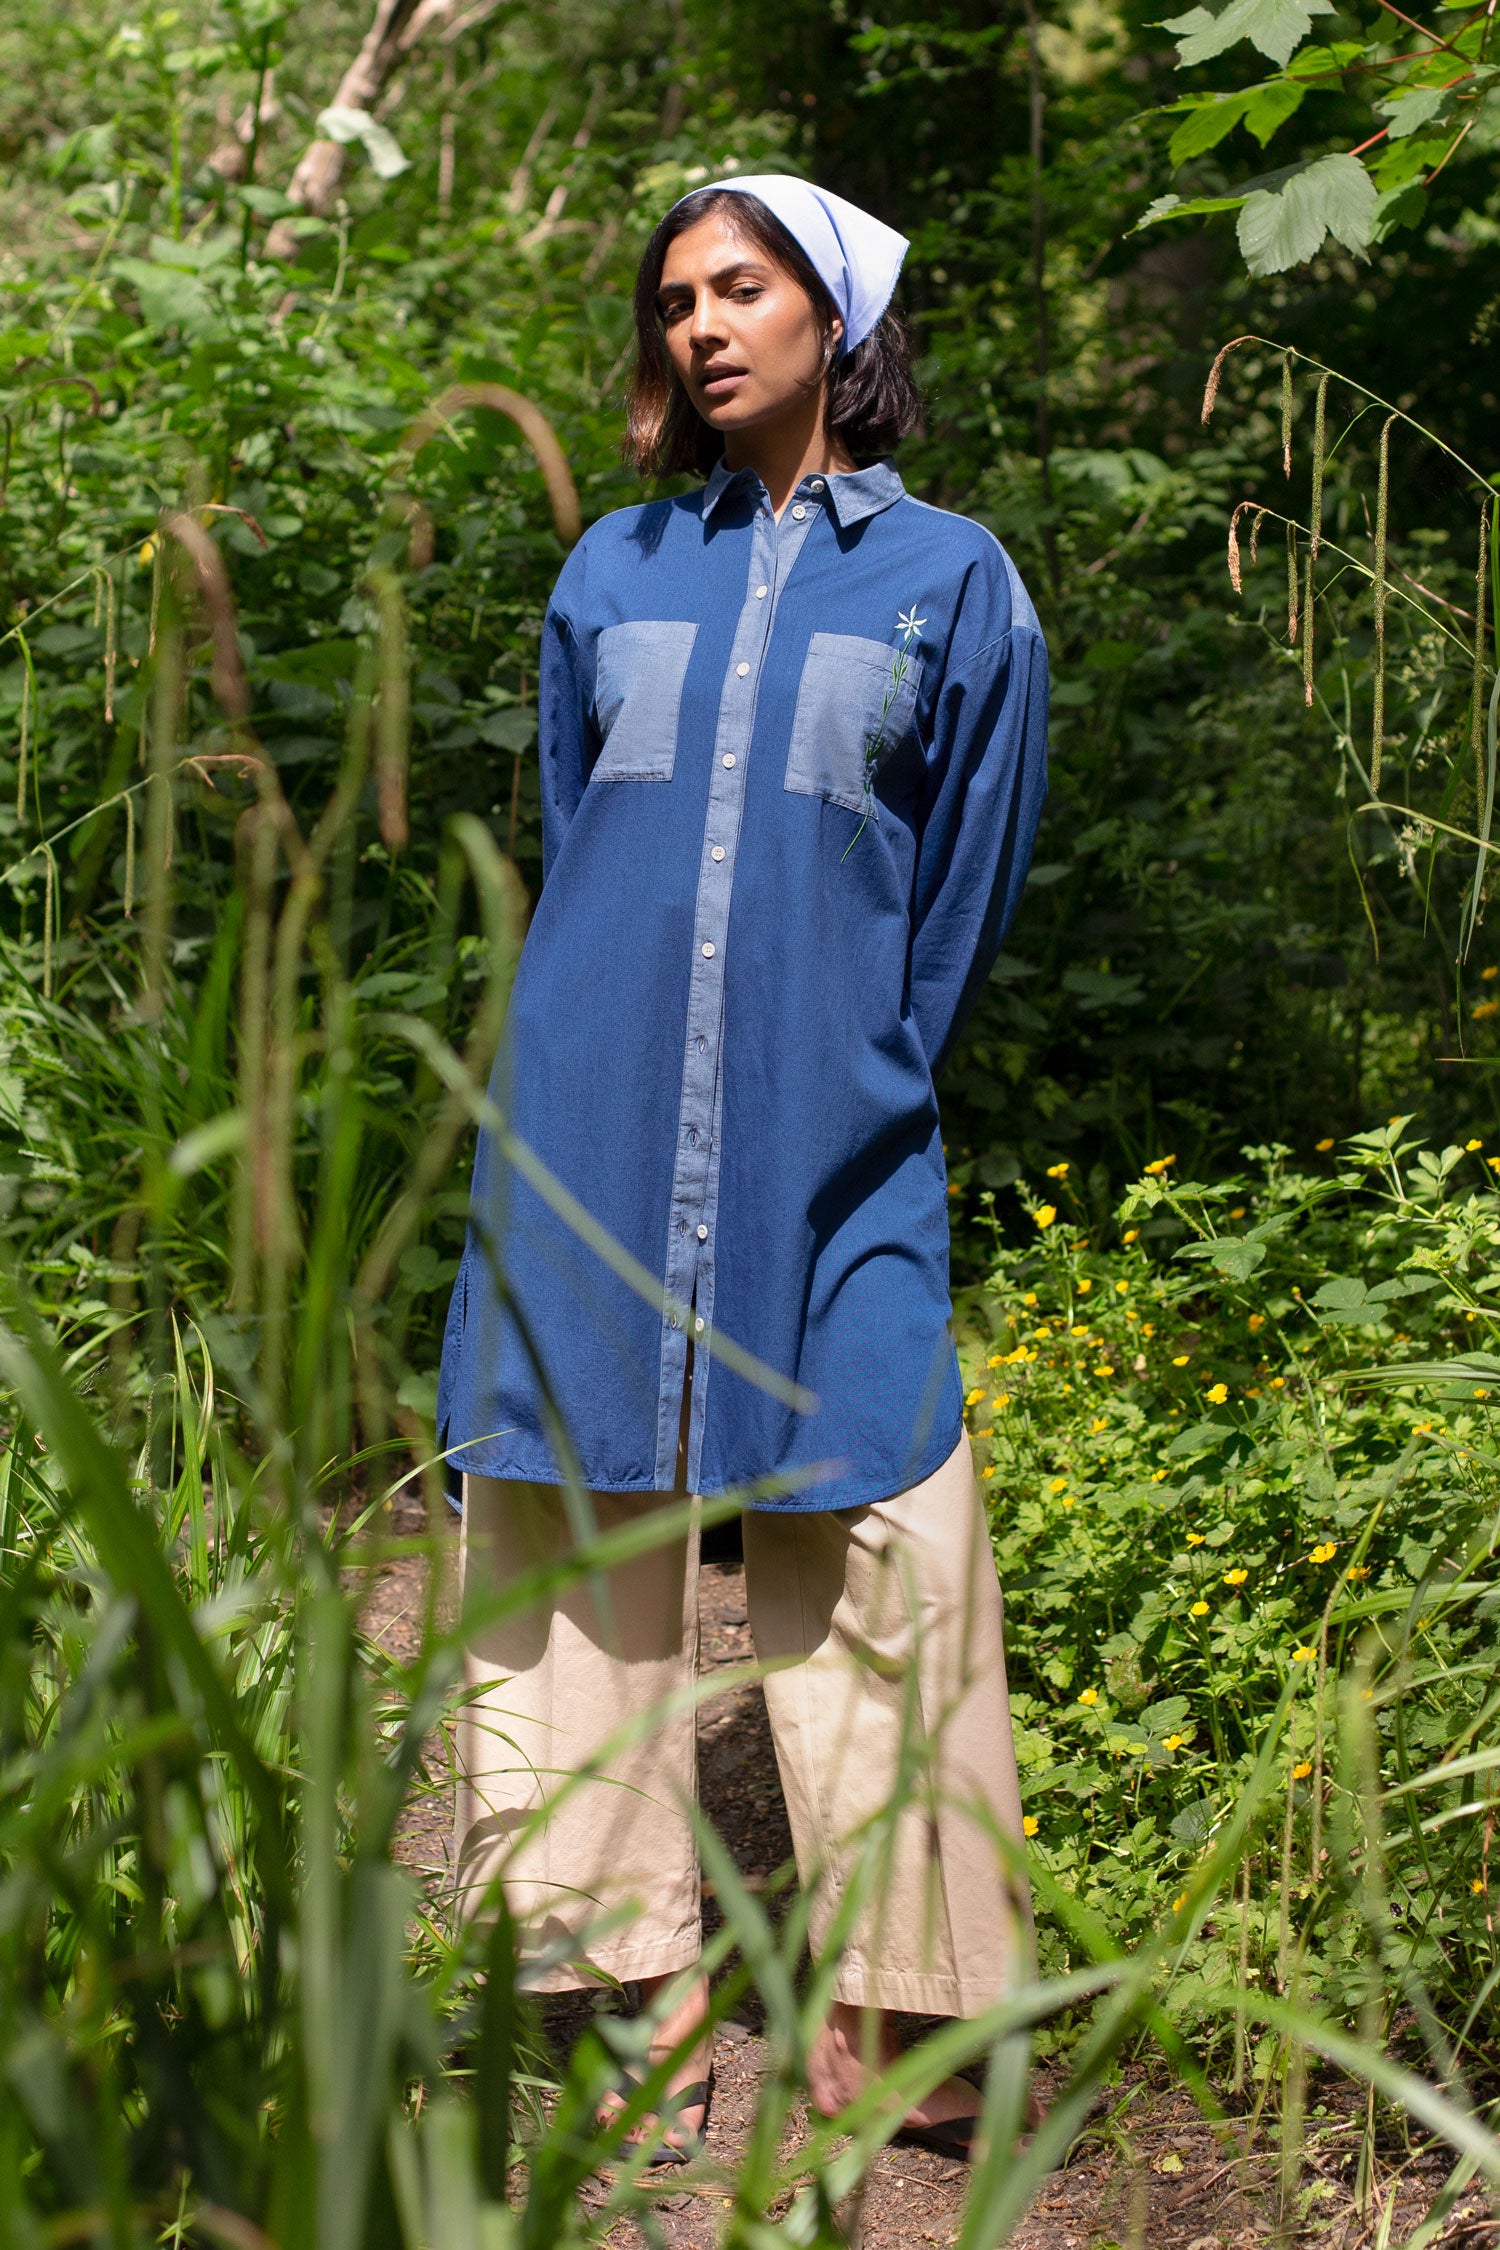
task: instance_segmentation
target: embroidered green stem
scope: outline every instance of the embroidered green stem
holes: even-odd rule
[[[840,865],[846,859],[870,817],[874,799],[874,779],[885,744],[884,738],[890,712],[910,668],[910,652],[919,631],[927,620],[916,617],[915,603],[910,613],[898,613],[898,626],[902,632],[902,638],[893,656],[891,672],[885,688],[877,727],[865,742],[863,783],[865,806],[859,825],[841,857]]]

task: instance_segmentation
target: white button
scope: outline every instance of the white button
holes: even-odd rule
[[[703,1318],[699,1317],[695,1319],[695,1330],[699,1332],[703,1331],[705,1324]]]
[[[705,958],[712,958],[715,954],[715,945],[711,942],[705,942],[702,947],[702,953]]]
[[[824,488],[824,480],[820,478],[815,478],[811,480],[811,489],[815,491],[822,491]]]
[[[805,506],[799,504],[793,507],[792,512],[794,519],[800,520],[805,518],[807,511]]]
[[[711,857],[716,862],[722,862],[725,856],[725,848],[717,845],[712,848]]]
[[[746,662],[742,662],[736,666],[737,675],[742,678],[748,675],[751,666]]]
[[[708,1236],[708,1227],[704,1224],[700,1224],[697,1229],[697,1236],[700,1241],[706,1240]]]
[[[722,759],[722,763],[725,768],[733,768],[737,760],[734,753],[724,754]]]
[[[755,590],[756,598],[766,598],[768,594],[768,587],[765,585],[760,585]]]

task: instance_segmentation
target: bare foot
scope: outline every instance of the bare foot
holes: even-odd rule
[[[642,2012],[649,2013],[669,1987],[681,1988],[654,2026],[648,2057],[654,2068],[704,2024],[709,2010],[709,1988],[706,1976],[691,1976],[684,1986],[682,1971],[640,1979]],[[641,2117],[626,2137],[627,2146],[664,2140],[674,2147],[688,2149],[704,2127],[707,2107],[702,2101],[674,2108],[670,2124],[663,2128],[653,2112]],[[712,2053],[711,2037],[696,2041],[668,2076],[665,2092],[669,2096],[708,2077]],[[605,2124],[626,2105],[622,2097],[613,2091],[605,2095],[597,2116]]]
[[[834,2116],[866,2090],[873,2074],[890,2066],[902,2052],[890,2013],[836,2002],[826,2024],[814,2042],[808,2060],[809,2093],[815,2107],[824,2118]],[[907,2111],[902,2123],[909,2126],[931,2126],[978,2115],[982,2102],[980,2091],[963,2079],[951,2078],[941,2082]],[[1044,2116],[1034,2095],[1028,2097],[1026,2124],[1033,2129]]]

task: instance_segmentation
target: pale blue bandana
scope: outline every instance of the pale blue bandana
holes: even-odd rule
[[[734,176],[708,184],[712,187],[752,195],[764,203],[798,243],[827,288],[845,325],[838,356],[851,351],[871,333],[887,308],[909,243],[907,239],[872,215],[826,189],[790,175]]]

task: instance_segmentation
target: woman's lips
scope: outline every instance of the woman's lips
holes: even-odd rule
[[[710,399],[720,399],[729,395],[737,384],[745,378],[747,371],[740,368],[709,369],[700,379],[699,386],[703,394]]]

